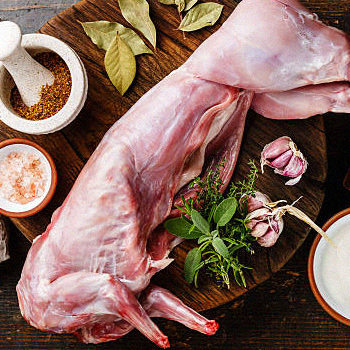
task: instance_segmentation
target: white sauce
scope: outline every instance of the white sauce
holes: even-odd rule
[[[340,220],[336,223],[338,227],[334,227],[333,232],[330,236],[335,246],[322,239],[322,246],[320,243],[317,256],[318,264],[313,265],[319,270],[315,274],[316,283],[323,297],[329,305],[339,313],[346,317],[350,318],[350,223],[339,225]]]

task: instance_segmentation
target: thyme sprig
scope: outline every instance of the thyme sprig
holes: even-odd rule
[[[237,284],[246,287],[246,282],[242,270],[250,268],[240,263],[239,253],[242,249],[252,254],[253,250],[251,244],[255,239],[249,234],[250,230],[247,226],[246,214],[237,208],[242,207],[242,199],[247,195],[254,195],[254,187],[258,170],[253,161],[249,161],[250,171],[246,179],[230,185],[228,190],[224,195],[221,191],[222,183],[220,175],[224,162],[219,164],[215,171],[210,171],[203,180],[199,178],[194,179],[191,185],[198,188],[195,198],[186,199],[182,195],[182,204],[178,206],[183,216],[167,220],[164,225],[167,230],[173,234],[188,239],[197,239],[198,247],[192,249],[187,255],[184,268],[184,276],[187,281],[198,286],[198,276],[201,269],[205,268],[206,272],[215,277],[218,283],[230,287],[230,279],[231,273]]]

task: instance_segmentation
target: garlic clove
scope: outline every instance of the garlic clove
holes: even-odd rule
[[[264,165],[267,165],[274,169],[274,172],[281,175],[292,178],[292,179],[287,182],[286,185],[292,185],[297,183],[300,179],[302,174],[305,173],[308,164],[305,158],[294,142],[287,136],[284,136],[277,139],[269,144],[265,146],[261,154],[261,165],[262,173]],[[276,157],[271,157],[274,155]]]
[[[257,220],[253,219],[251,220],[246,223],[246,227],[251,230],[253,230],[255,226],[256,226],[259,221]]]
[[[289,150],[285,152],[271,162],[269,162],[269,164],[271,167],[278,168],[278,169],[286,167],[293,156],[293,154],[292,150],[289,149]]]
[[[265,160],[277,158],[278,157],[282,154],[290,149],[289,143],[292,141],[289,136],[283,136],[266,145],[263,150],[261,155]]]
[[[289,177],[293,178],[301,176],[306,170],[307,166],[307,165],[306,161],[302,158],[294,154],[291,158],[288,164],[284,169],[283,171],[283,175]]]
[[[261,246],[265,247],[269,247],[273,246],[276,242],[279,236],[274,230],[270,228],[267,232],[266,234],[261,237],[259,237],[257,241]]]
[[[241,209],[246,203],[248,212],[252,212],[262,207],[266,204],[270,202],[271,202],[270,198],[266,195],[258,191],[256,192],[255,192],[254,196],[251,195],[242,197],[240,201]]]
[[[269,224],[265,222],[258,222],[250,233],[253,237],[257,237],[258,238],[264,236],[270,228]]]

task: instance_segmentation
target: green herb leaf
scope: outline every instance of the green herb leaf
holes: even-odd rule
[[[219,235],[219,231],[218,230],[214,230],[211,232],[211,236],[214,238],[218,236]]]
[[[198,238],[198,237],[202,236],[202,233],[193,225],[185,219],[181,217],[176,217],[178,218],[173,218],[166,221],[165,220],[164,226],[169,232],[179,237],[190,239]]]
[[[200,29],[204,27],[213,25],[219,18],[223,9],[223,5],[211,2],[199,4],[190,9],[190,10],[183,19],[178,29],[185,31],[192,31]]]
[[[188,252],[188,253],[185,260],[184,269],[184,276],[186,280],[188,283],[192,283],[196,272],[198,270],[201,260],[201,253],[199,249],[200,248],[195,248]]]
[[[107,74],[108,74],[109,78],[113,84],[123,96],[131,84],[135,76],[136,72],[136,63],[135,58],[129,46],[122,40],[118,34],[117,34],[111,43],[106,52],[104,62]]]
[[[211,239],[212,238],[211,236],[203,235],[199,237],[197,243],[200,244],[201,244]]]
[[[191,212],[191,218],[194,224],[201,232],[205,234],[209,234],[210,230],[210,226],[207,220],[205,220],[199,212],[193,209]]]
[[[186,0],[186,5],[184,10],[187,11],[191,9],[198,1],[199,0]]]
[[[150,42],[156,48],[156,29],[149,15],[149,6],[146,0],[118,0],[119,4],[122,14],[127,21],[134,27],[140,31]]]
[[[116,22],[100,21],[93,22],[89,22],[81,23],[85,32],[91,39],[100,49],[107,50],[115,36],[119,34],[121,38],[125,43],[129,45],[134,55],[137,55],[145,53],[152,53],[152,52],[143,41],[136,32],[129,28],[124,27],[122,24]]]
[[[232,197],[223,200],[217,207],[214,213],[214,218],[215,224],[216,222],[218,226],[225,226],[232,218],[236,211],[237,207],[238,204],[236,199]]]
[[[223,240],[219,237],[215,237],[212,242],[213,248],[214,246],[215,251],[223,257],[225,258],[229,258],[229,253],[228,249]]]

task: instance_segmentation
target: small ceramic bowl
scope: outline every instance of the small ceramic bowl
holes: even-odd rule
[[[0,120],[13,129],[29,134],[45,134],[54,132],[60,130],[74,120],[81,110],[87,98],[88,80],[85,68],[81,60],[72,48],[60,40],[51,36],[42,34],[26,34],[22,36],[22,46],[32,55],[42,52],[46,52],[50,51],[56,53],[64,60],[68,67],[72,78],[72,86],[70,95],[67,102],[59,112],[47,119],[34,121],[23,118],[16,114],[10,103],[10,97],[11,91],[15,84],[11,77],[0,61]]]
[[[25,139],[13,138],[0,142],[0,164],[7,156],[7,155],[13,152],[20,152],[34,154],[38,156],[44,168],[46,176],[46,180],[44,188],[44,193],[39,197],[25,204],[21,204],[9,201],[6,198],[0,197],[0,213],[6,216],[19,218],[22,217],[27,217],[35,214],[42,210],[50,201],[55,191],[57,182],[57,173],[55,165],[51,157],[45,149],[33,142]]]
[[[343,230],[349,228],[350,235],[350,207],[338,213],[328,220],[322,228],[333,243],[333,245],[320,235],[318,234],[314,241],[310,251],[308,262],[308,272],[309,282],[313,293],[319,303],[326,312],[335,319],[344,324],[350,326],[350,303],[340,298],[337,288],[342,288],[349,291],[348,299],[350,297],[350,286],[339,285],[342,281],[333,273],[336,282],[330,284],[328,276],[330,272],[329,268],[337,268],[337,261],[331,251],[333,249],[340,249],[345,246],[340,242],[339,233]],[[343,269],[348,269],[348,263],[344,263]],[[346,256],[349,253],[345,252]]]

